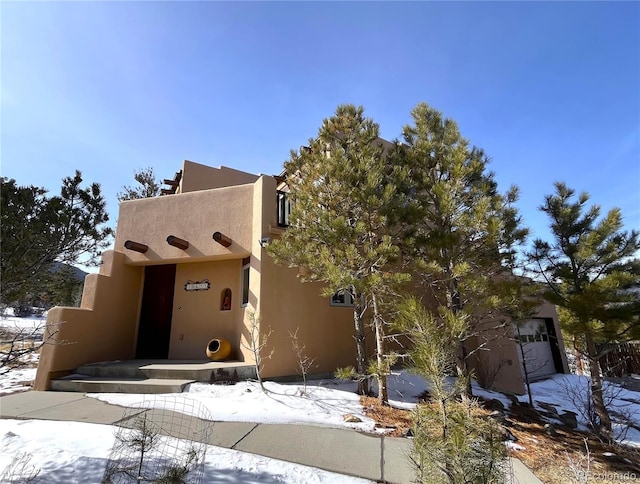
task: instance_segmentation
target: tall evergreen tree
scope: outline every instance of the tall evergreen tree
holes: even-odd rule
[[[109,221],[105,201],[98,183],[94,183],[85,188],[80,187],[83,180],[80,172],[76,171],[75,176],[63,179],[60,195],[48,197],[46,189],[33,186],[19,186],[14,179],[3,178],[0,195],[1,205],[1,230],[0,275],[2,283],[2,303],[10,303],[28,296],[37,294],[43,290],[39,282],[49,271],[54,261],[72,264],[81,262],[86,265],[96,264],[98,256],[108,244],[112,229],[104,225]]]
[[[134,180],[139,184],[136,186],[127,186],[123,187],[123,192],[118,193],[117,197],[120,202],[130,200],[155,197],[161,194],[162,185],[156,176],[152,167],[138,170],[134,172]]]
[[[362,377],[367,374],[367,358],[365,346],[365,316],[371,313],[376,339],[377,353],[373,371],[378,378],[379,397],[383,402],[387,402],[386,383],[389,363],[385,355],[384,299],[409,276],[390,269],[400,253],[389,216],[399,200],[396,194],[396,174],[394,168],[388,164],[384,146],[379,137],[379,126],[364,115],[364,108],[351,105],[342,105],[337,108],[335,115],[323,122],[316,137],[309,141],[309,148],[293,151],[285,166],[292,205],[289,228],[280,239],[272,242],[268,251],[279,262],[304,268],[305,280],[326,282],[325,296],[340,290],[348,291],[352,297],[356,346],[357,350],[356,373]],[[361,377],[359,390],[365,394],[368,389],[367,380]]]
[[[400,163],[410,171],[402,190],[406,199],[404,207],[406,249],[435,305],[433,313],[446,325],[447,321],[460,320],[464,322],[459,337],[457,373],[465,377],[469,376],[465,341],[474,334],[477,323],[500,309],[501,294],[508,283],[519,284],[519,279],[501,277],[510,274],[516,255],[515,248],[523,242],[527,233],[513,204],[517,198],[517,189],[513,187],[503,195],[499,193],[492,173],[487,171],[488,159],[482,150],[474,147],[460,134],[457,124],[423,102],[412,111],[413,123],[403,129],[405,146],[395,154],[403,159]],[[472,393],[469,383],[467,393]]]
[[[620,209],[614,208],[600,219],[600,207],[596,205],[586,206],[590,196],[586,192],[576,196],[576,191],[559,182],[555,186],[555,193],[547,196],[540,210],[547,214],[551,223],[552,241],[535,240],[530,256],[533,263],[533,270],[541,276],[547,285],[546,298],[564,309],[563,313],[569,315],[561,320],[563,330],[573,337],[578,350],[588,358],[590,364],[591,390],[594,408],[599,418],[600,429],[595,429],[606,437],[611,437],[611,420],[604,401],[601,372],[597,343],[607,341],[623,341],[640,337],[640,310],[637,297],[624,289],[630,285],[638,282],[640,275],[640,261],[637,257],[640,249],[640,234],[636,231],[624,231]]]

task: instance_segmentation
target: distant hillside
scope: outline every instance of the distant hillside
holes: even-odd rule
[[[67,264],[59,262],[54,262],[51,267],[51,272],[55,273],[66,267],[71,271],[71,273],[78,282],[84,282],[85,277],[88,273],[82,270],[77,267]]]

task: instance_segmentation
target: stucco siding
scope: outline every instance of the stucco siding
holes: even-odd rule
[[[121,202],[115,244],[115,250],[123,252],[127,255],[127,263],[136,265],[163,264],[209,260],[217,260],[246,257],[251,251],[251,241],[253,218],[253,184],[240,186]],[[149,246],[147,253],[141,253],[125,249],[124,244],[128,239]],[[184,250],[169,245],[166,240],[169,234],[190,242],[188,249]],[[228,248],[212,240],[212,236],[218,230],[233,240],[232,245]]]
[[[183,163],[183,174],[180,186],[180,192],[185,193],[197,191],[214,189],[254,183],[258,178],[258,176],[223,166],[216,168],[185,160]]]
[[[355,365],[355,351],[353,315],[353,307],[331,307],[328,297],[321,296],[322,285],[318,283],[301,283],[297,278],[297,270],[275,265],[266,253],[262,263],[262,276],[267,283],[262,286],[261,321],[263,331],[272,331],[266,351],[275,350],[272,358],[264,365],[264,377],[295,375],[297,362],[293,348],[290,334],[298,330],[299,343],[305,346],[305,355],[315,359],[314,366],[310,371],[314,373],[333,372],[337,367]]]
[[[231,359],[241,359],[239,326],[242,322],[243,311],[241,307],[242,290],[241,285],[242,264],[240,259],[177,265],[170,342],[169,359],[206,359],[205,347],[212,338],[223,338],[228,340],[232,347]],[[186,282],[200,282],[206,280],[210,282],[210,289],[198,291],[185,291]],[[231,310],[221,310],[222,294],[226,287],[232,291]]]

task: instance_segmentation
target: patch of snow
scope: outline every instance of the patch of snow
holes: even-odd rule
[[[31,383],[35,378],[39,356],[39,352],[33,352],[24,356],[21,360],[26,366],[11,370],[0,377],[0,395],[24,391],[31,389]],[[46,316],[40,317],[19,318],[13,316],[13,309],[8,307],[0,318],[0,329],[10,332],[9,338],[11,338],[11,334],[22,333],[27,341],[27,345],[31,344],[31,338],[37,340],[41,338],[43,333],[46,322]]]
[[[526,448],[514,442],[510,441],[506,441],[505,444],[508,450],[517,451],[527,450],[526,449]]]
[[[12,308],[8,308],[4,314],[0,318],[0,327],[12,330],[17,330],[21,329],[28,330],[35,330],[41,328],[43,331],[46,324],[46,312],[42,316],[32,317],[34,316],[22,318],[13,316],[13,312]]]
[[[307,385],[306,394],[302,396],[303,386],[296,384],[281,384],[273,382],[265,382],[266,393],[262,392],[257,382],[239,382],[234,385],[215,385],[200,383],[191,384],[181,396],[198,401],[211,413],[213,420],[220,421],[253,422],[258,423],[295,423],[352,428],[364,431],[373,431],[376,422],[366,416],[357,394],[352,391],[345,391],[345,387],[353,384],[324,386],[322,382]],[[109,403],[124,406],[134,406],[144,399],[144,395],[105,393],[95,393],[86,395]],[[351,423],[343,421],[344,414],[351,414],[360,418],[361,422]]]
[[[35,378],[36,374],[37,368],[23,368],[11,370],[0,378],[0,395],[30,390],[31,388],[31,384]]]
[[[30,482],[101,482],[114,439],[114,427],[97,424],[32,420],[5,420],[0,420],[0,435],[3,452],[0,456],[0,477],[7,479],[12,477],[17,481],[29,477],[24,475],[2,476],[15,456],[25,456],[29,460],[22,470],[39,470],[38,476]],[[333,483],[356,484],[371,482],[365,480],[342,475],[306,466],[213,446],[207,446],[203,482],[236,482],[249,483],[266,482],[299,483]]]
[[[625,428],[619,424],[614,424],[614,432],[618,432],[618,434],[622,437],[618,439],[620,443],[628,446],[640,449],[640,430],[632,427],[628,428]],[[636,424],[639,422],[636,420]]]

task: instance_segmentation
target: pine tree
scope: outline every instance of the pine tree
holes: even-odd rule
[[[521,219],[513,205],[517,198],[517,189],[513,187],[503,195],[499,193],[492,173],[487,171],[488,158],[481,149],[470,146],[468,141],[460,135],[457,124],[423,102],[412,111],[413,124],[403,129],[405,146],[395,154],[402,159],[398,163],[408,168],[409,174],[402,189],[405,199],[403,216],[406,221],[404,238],[408,258],[416,268],[435,307],[433,313],[443,321],[463,321],[459,335],[457,374],[468,381],[468,353],[464,342],[474,334],[476,325],[483,319],[499,312],[502,295],[510,293],[505,286],[521,283],[518,279],[510,277],[516,254],[515,248],[526,239],[527,230],[521,227]],[[470,382],[465,393],[471,394]]]
[[[419,403],[413,412],[414,422],[413,449],[409,457],[417,473],[417,482],[434,483],[505,482],[506,450],[496,422],[484,414],[472,399],[458,399],[458,395],[463,392],[466,385],[465,376],[451,381],[450,374],[456,369],[459,340],[459,335],[465,331],[466,321],[449,313],[449,318],[445,320],[430,311],[416,298],[407,298],[401,305],[396,323],[401,330],[410,337],[413,344],[410,350],[415,372],[424,377],[429,384],[428,401]]]
[[[134,172],[134,180],[140,185],[135,187],[127,186],[123,187],[124,192],[118,193],[117,197],[120,202],[128,200],[132,200],[144,198],[149,198],[159,196],[161,193],[162,186],[159,180],[156,179],[153,167],[149,167],[145,169],[141,169]]]
[[[359,392],[367,393],[367,357],[365,347],[365,314],[372,314],[372,322],[376,337],[376,360],[371,369],[378,377],[379,397],[383,402],[387,402],[386,377],[390,367],[385,348],[384,301],[409,275],[393,271],[392,266],[400,254],[390,215],[398,201],[395,184],[398,173],[388,164],[385,146],[379,138],[379,126],[370,119],[365,117],[363,108],[350,105],[338,106],[334,116],[324,120],[316,138],[309,140],[309,147],[293,152],[285,167],[292,205],[289,227],[280,239],[273,241],[268,250],[277,261],[304,268],[305,280],[326,282],[325,295],[329,296],[339,290],[348,291],[352,297],[357,358],[355,371],[360,378]]]
[[[47,189],[33,186],[19,186],[14,179],[2,178],[1,197],[1,238],[2,248],[0,259],[3,304],[39,294],[42,290],[41,280],[45,279],[55,261],[71,264],[80,262],[86,265],[96,264],[98,256],[107,245],[113,230],[105,225],[108,221],[106,202],[97,183],[85,188],[80,187],[83,180],[80,172],[76,171],[75,176],[64,178],[59,196],[47,196]]]
[[[589,360],[593,404],[599,418],[600,428],[595,430],[608,438],[612,437],[611,420],[603,398],[602,380],[597,343],[629,340],[640,336],[640,311],[637,296],[624,290],[630,285],[638,282],[640,275],[640,261],[637,256],[640,245],[640,234],[634,230],[628,232],[623,230],[621,210],[614,208],[600,219],[600,207],[596,205],[586,206],[590,196],[586,192],[576,196],[576,192],[559,181],[555,186],[555,194],[546,196],[540,210],[547,214],[551,223],[552,241],[535,240],[530,256],[534,270],[542,277],[548,288],[546,298],[564,309],[563,313],[570,315],[561,320],[562,329],[574,338],[578,348]]]

